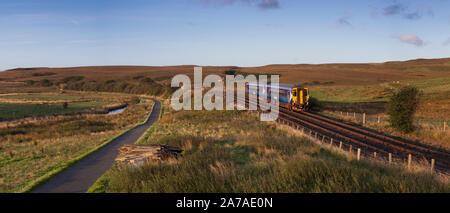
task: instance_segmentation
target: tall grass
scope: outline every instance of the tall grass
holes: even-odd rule
[[[140,167],[131,167],[115,165],[97,184],[97,192],[234,192],[389,192],[449,192],[448,183],[427,173],[416,172],[414,173],[382,166],[375,163],[362,161],[358,162],[353,158],[335,151],[324,148],[306,138],[280,128],[274,129],[269,127],[274,124],[261,122],[255,117],[245,112],[231,111],[213,112],[184,111],[167,113],[155,126],[146,143],[157,144],[166,144],[182,147],[184,151],[182,160],[159,163],[149,163]]]

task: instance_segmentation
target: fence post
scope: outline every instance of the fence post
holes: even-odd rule
[[[374,151],[374,159],[376,159],[377,155],[376,151],[375,153]]]
[[[349,112],[347,110],[346,114],[347,118],[349,116]]]
[[[388,158],[389,164],[393,163],[392,162],[392,155],[393,154],[389,153]]]
[[[330,145],[331,147],[333,144],[333,138],[331,138]]]
[[[352,151],[352,145],[350,145],[349,150],[350,154]]]
[[[434,170],[435,163],[435,159],[431,159],[431,172],[435,171]]]
[[[355,122],[356,120],[356,112],[354,112],[353,115]]]
[[[363,116],[363,125],[367,124],[366,123],[366,114],[364,111]]]
[[[378,118],[377,121],[379,125],[380,123],[380,115],[378,113]]]
[[[360,154],[361,150],[359,147],[357,150],[357,159],[359,162],[360,158]]]
[[[315,137],[317,140],[317,132],[315,132]]]
[[[322,143],[324,143],[324,135],[322,135]]]
[[[340,141],[339,145],[339,149],[342,149],[342,141]]]
[[[408,169],[410,169],[411,165],[412,157],[410,153],[408,156]]]

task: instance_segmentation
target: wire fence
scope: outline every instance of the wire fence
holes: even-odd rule
[[[333,116],[357,123],[362,125],[371,124],[387,125],[388,123],[388,115],[384,114],[369,114],[356,112],[334,111],[329,111],[327,112],[333,115]],[[428,129],[447,131],[449,130],[448,123],[450,122],[447,120],[439,120],[427,121],[421,120],[417,120],[415,121],[416,125],[423,127],[428,127]]]
[[[339,138],[329,136],[320,132],[301,125],[292,121],[279,118],[275,121],[278,123],[289,126],[301,132],[303,135],[316,142],[331,148],[335,148],[356,156],[357,161],[364,159],[385,163],[391,166],[405,167],[409,169],[417,168],[419,165],[421,168],[428,167],[429,171],[433,173],[435,170],[435,159],[428,159],[428,160],[421,156],[414,156],[414,155],[396,152],[377,152],[370,149],[364,146],[360,146],[352,143],[348,141],[339,139]],[[259,113],[261,112],[255,111],[248,111],[250,112]]]

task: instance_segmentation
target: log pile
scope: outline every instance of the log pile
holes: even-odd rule
[[[165,145],[159,145],[161,144],[153,145],[136,145],[125,145],[119,148],[119,155],[116,159],[116,162],[134,165],[141,165],[146,162],[153,161],[165,161],[169,159],[177,159],[182,156],[181,154],[182,150],[181,148]]]

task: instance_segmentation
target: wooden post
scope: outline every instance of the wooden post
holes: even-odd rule
[[[330,146],[334,145],[333,144],[333,138],[331,138],[330,142]]]
[[[410,169],[411,165],[412,157],[410,153],[408,156],[408,169]]]
[[[376,159],[377,155],[376,151],[375,153],[374,151],[374,159]]]
[[[341,110],[340,112],[341,116],[343,114]]]
[[[324,143],[324,136],[322,134],[322,143]]]
[[[315,137],[317,140],[317,132],[315,132]]]
[[[340,141],[339,145],[339,149],[342,149],[342,141]]]
[[[378,118],[377,121],[379,125],[380,123],[380,115],[378,113]]]
[[[364,111],[363,116],[363,125],[365,125],[366,121],[366,115]]]
[[[435,163],[435,159],[431,159],[431,172],[435,171],[434,170]]]
[[[360,158],[360,154],[361,150],[359,147],[357,150],[357,159],[359,162]]]
[[[356,120],[356,113],[354,111],[353,115],[355,122]]]
[[[447,127],[446,122],[445,120],[444,123],[444,128],[443,128],[445,132],[446,130],[446,125]]]
[[[390,152],[388,156],[389,164],[393,163],[392,162],[392,155]]]
[[[349,116],[349,112],[346,112],[346,116],[348,117]]]
[[[352,145],[350,145],[349,150],[350,154],[352,151]]]

